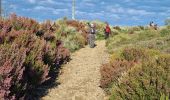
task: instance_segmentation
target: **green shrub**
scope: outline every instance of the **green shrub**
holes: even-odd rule
[[[143,26],[137,26],[141,29],[139,30],[144,30],[146,28]]]
[[[168,24],[167,29],[170,29],[170,25],[169,26]]]
[[[132,37],[127,34],[121,33],[119,34],[109,38],[106,42],[106,46],[110,53],[111,52],[112,52],[113,49],[118,48],[121,46],[119,45],[126,44],[132,41]]]
[[[112,89],[112,94],[110,98],[110,100],[153,100],[161,98],[161,94],[169,95],[170,91],[169,92],[170,84],[170,79],[169,77],[170,71],[169,65],[170,66],[169,60],[170,62],[170,55],[165,55],[163,54],[155,56],[151,56],[150,54],[152,52],[147,52],[150,56],[148,56],[149,58],[144,57],[142,62],[128,70],[125,74],[124,73],[120,79],[119,77],[119,81],[118,83],[113,85]]]
[[[137,41],[138,39],[138,41],[145,40],[149,40],[154,38],[159,37],[158,31],[152,30],[143,30],[145,31],[141,31],[138,35]]]
[[[85,38],[80,34],[74,33],[69,35],[68,34],[67,38],[63,39],[64,45],[64,47],[68,48],[71,52],[73,52],[85,46],[86,42]]]
[[[141,47],[149,49],[153,49],[158,50],[162,52],[167,52],[170,45],[170,40],[169,39],[170,37],[157,37],[159,38],[155,38],[150,40],[144,41],[140,41],[134,44],[134,46],[139,47]]]
[[[116,50],[129,46],[135,46],[140,47],[140,46],[145,48],[146,46],[146,48],[157,49],[161,50],[165,48],[166,48],[166,45],[167,47],[169,43],[167,43],[166,38],[167,38],[169,37],[163,38],[161,38],[159,32],[160,31],[150,30],[142,30],[140,31],[139,31],[134,34],[126,34],[126,32],[124,33],[119,33],[119,34],[112,37],[106,41],[106,45],[108,49],[109,52],[111,53],[115,51]]]
[[[170,35],[170,29],[162,29],[160,32],[160,33],[162,37]]]
[[[142,29],[140,27],[136,26],[128,28],[129,32],[131,31],[135,32],[136,31],[140,31]]]
[[[169,75],[169,70],[168,66],[165,66],[161,64],[159,65],[155,59],[151,60],[151,59],[148,61],[146,61],[141,64],[143,65],[139,65],[134,67],[130,70],[127,73],[127,74],[122,77],[119,83],[115,86],[113,90],[113,94],[111,98],[111,100],[115,100],[115,99],[119,100],[120,99],[125,100],[123,99],[134,100],[149,100],[158,99],[161,97],[161,93],[166,93],[164,94],[169,95],[170,91],[169,90],[170,87],[169,82],[170,82]],[[170,57],[169,55],[168,60]]]
[[[120,31],[121,31],[121,27],[119,26],[114,26],[113,29]]]
[[[103,40],[105,37],[105,30],[104,32],[105,27],[105,23],[97,20],[98,21],[92,21],[92,23],[95,23],[96,27],[96,31],[97,29],[96,34],[96,39],[99,40]]]
[[[104,40],[105,34],[104,36],[104,32],[102,33],[103,32],[99,32],[96,37],[97,40]]]
[[[159,100],[169,100],[169,95],[167,96],[163,93],[161,93],[161,96]]]
[[[128,61],[138,61],[140,59],[145,57],[145,51],[142,49],[130,48],[126,48],[122,51],[121,56],[122,58]]]
[[[165,25],[170,25],[170,19],[169,18],[165,20]]]
[[[156,100],[160,99],[162,100],[169,99],[170,90],[169,92],[170,84],[170,80],[169,76],[170,72],[169,73],[170,67],[169,69],[170,63],[170,55],[166,54],[170,52],[169,45],[170,47],[170,40],[168,35],[170,31],[166,28],[160,30],[144,29],[139,27],[133,29],[135,34],[128,34],[128,33],[127,29],[131,29],[129,28],[122,28],[121,33],[115,36],[114,36],[107,40],[106,45],[110,53],[113,53],[114,57],[111,57],[110,63],[106,64],[101,67],[101,76],[102,74],[101,83],[102,81],[101,86],[106,90],[107,90],[111,91],[111,95],[110,100]],[[130,66],[126,67],[124,66],[129,64],[132,63]],[[160,52],[167,53],[165,54],[161,54]],[[124,63],[122,62],[126,62],[126,64]],[[123,50],[121,49],[124,48]]]

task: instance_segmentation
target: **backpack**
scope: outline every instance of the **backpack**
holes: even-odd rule
[[[91,34],[95,34],[95,29],[93,28],[89,29],[91,30]]]
[[[109,32],[111,31],[109,26],[106,26],[105,32],[106,31],[107,33],[111,33]]]

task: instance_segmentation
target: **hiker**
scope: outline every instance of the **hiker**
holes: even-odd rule
[[[95,32],[96,34],[95,26],[92,22],[91,24],[89,23],[88,22],[89,28],[88,42],[90,47],[90,48],[94,48],[95,46]]]
[[[149,25],[150,27],[154,27],[154,22],[152,20]]]
[[[158,30],[158,25],[156,23],[154,26],[155,31],[156,30]]]
[[[157,30],[158,30],[158,25],[156,24],[152,21],[152,23],[151,21],[149,25],[152,29]]]
[[[106,21],[105,33],[105,39],[109,38],[110,33],[111,35],[111,30],[108,23]]]

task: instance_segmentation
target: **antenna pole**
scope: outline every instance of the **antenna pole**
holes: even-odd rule
[[[2,1],[0,0],[0,17],[2,17]]]
[[[72,3],[72,19],[75,20],[75,0],[73,0]]]

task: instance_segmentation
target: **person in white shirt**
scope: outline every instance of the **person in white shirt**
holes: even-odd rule
[[[90,29],[89,30],[88,41],[90,48],[94,48],[95,46],[95,37],[96,31],[95,26],[92,22],[90,25],[89,23],[89,27]]]

